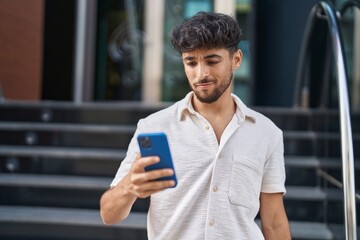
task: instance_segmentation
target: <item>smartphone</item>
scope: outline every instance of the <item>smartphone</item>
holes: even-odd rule
[[[162,132],[156,133],[145,133],[139,134],[137,138],[141,154],[142,157],[153,156],[157,156],[161,159],[158,163],[149,166],[144,169],[147,171],[166,168],[170,168],[174,170],[174,175],[157,179],[155,180],[174,180],[175,182],[174,188],[177,184],[177,180],[174,167],[170,150],[166,134]]]

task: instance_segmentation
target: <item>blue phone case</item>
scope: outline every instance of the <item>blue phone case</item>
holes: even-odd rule
[[[174,170],[174,176],[164,177],[156,180],[174,180],[175,182],[174,188],[177,184],[177,180],[173,163],[167,138],[165,133],[160,132],[158,133],[147,133],[139,134],[137,138],[141,154],[142,157],[153,156],[157,156],[160,158],[160,162],[145,168],[145,171],[148,171],[157,169],[170,168]]]

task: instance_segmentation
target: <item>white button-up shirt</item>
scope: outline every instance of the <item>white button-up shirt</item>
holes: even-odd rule
[[[282,131],[275,126],[268,118],[246,107],[239,98],[233,95],[237,108],[236,112],[222,135],[219,144],[211,126],[207,120],[194,110],[191,104],[192,91],[184,99],[165,109],[151,115],[139,121],[137,129],[128,149],[127,155],[121,164],[111,186],[115,186],[124,176],[128,171],[139,149],[136,140],[137,134],[145,132],[163,132],[167,134],[178,182],[177,186],[152,195],[148,215],[148,238],[159,240],[202,240],[249,239],[253,240],[264,239],[261,231],[254,220],[259,210],[259,202],[260,192],[272,193],[279,192],[285,193],[285,174],[283,152],[283,142]]]

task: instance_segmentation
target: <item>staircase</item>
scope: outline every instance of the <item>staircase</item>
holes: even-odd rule
[[[124,157],[127,146],[135,130],[137,121],[153,112],[166,107],[166,104],[152,105],[137,103],[97,103],[77,105],[70,103],[48,102],[33,103],[11,102],[1,102],[0,107],[0,239],[18,240],[23,239],[48,239],[52,240],[63,239],[114,239],[139,240],[146,239],[146,215],[148,200],[137,200],[130,215],[125,221],[114,226],[106,226],[102,224],[99,214],[99,200],[101,195],[108,187],[121,161]],[[341,181],[340,137],[339,132],[339,117],[337,111],[323,110],[299,110],[280,108],[255,108],[260,112],[272,119],[284,132],[285,155],[287,176],[287,193],[285,197],[285,204],[294,240],[317,239],[344,239],[343,228],[343,202],[342,191],[323,178],[329,174]],[[360,130],[360,114],[354,114],[352,121],[355,157],[356,176],[360,176]],[[358,180],[356,188],[360,191],[360,185]]]

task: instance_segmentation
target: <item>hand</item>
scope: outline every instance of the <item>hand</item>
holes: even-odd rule
[[[162,169],[149,171],[145,172],[145,167],[158,163],[160,161],[159,157],[146,157],[142,158],[138,155],[136,160],[133,164],[128,174],[129,180],[130,182],[128,187],[128,191],[137,197],[141,198],[145,198],[155,193],[163,190],[170,187],[173,187],[176,183],[172,180],[161,180],[153,181],[156,179],[160,178],[174,175],[174,171],[171,169]]]

